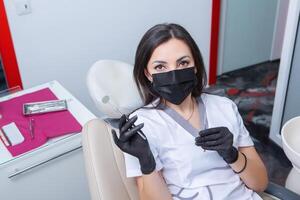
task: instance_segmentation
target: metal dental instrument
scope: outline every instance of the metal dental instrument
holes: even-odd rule
[[[51,101],[47,101],[37,102],[27,103],[23,104],[23,114],[26,115],[41,114],[51,112],[67,110],[68,109],[67,102],[66,100],[49,100]]]
[[[106,95],[106,97],[105,95],[102,99],[102,103],[106,104],[108,103],[118,112],[122,115],[124,114],[114,105],[110,102],[110,97]],[[136,132],[143,138],[141,139],[147,140],[147,139],[143,134],[142,132],[141,134],[141,131]],[[129,120],[129,118],[125,115],[127,120]],[[131,126],[136,127],[136,125],[134,124]]]
[[[35,136],[34,135],[34,120],[32,117],[29,121],[29,126],[31,138],[31,140],[33,140]]]

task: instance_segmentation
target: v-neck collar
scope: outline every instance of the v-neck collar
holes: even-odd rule
[[[205,105],[201,97],[202,96],[200,96],[196,98],[196,99],[198,107],[199,117],[201,123],[201,127],[203,127],[199,130],[194,127],[178,113],[173,109],[167,106],[163,105],[163,111],[167,114],[183,128],[194,137],[197,137],[200,130],[206,129],[208,125],[207,116],[206,112]]]

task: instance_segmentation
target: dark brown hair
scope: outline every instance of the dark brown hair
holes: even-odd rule
[[[177,24],[164,24],[160,24],[156,25],[148,30],[144,35],[141,40],[137,48],[135,59],[133,74],[136,83],[140,94],[143,100],[145,105],[150,103],[157,98],[160,98],[160,103],[162,98],[151,89],[151,83],[145,75],[144,73],[144,69],[147,68],[147,65],[155,48],[173,38],[181,40],[187,44],[191,50],[197,72],[196,74],[197,78],[197,86],[193,89],[192,94],[193,97],[198,97],[201,93],[207,82],[206,74],[201,53],[197,45],[189,33],[181,26]]]

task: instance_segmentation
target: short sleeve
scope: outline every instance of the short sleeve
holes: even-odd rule
[[[160,160],[158,152],[159,152],[158,147],[159,142],[158,142],[156,138],[150,130],[151,125],[149,123],[150,121],[143,120],[142,117],[138,116],[138,120],[134,123],[137,125],[144,122],[144,126],[142,129],[143,132],[147,138],[150,148],[155,160],[156,164],[156,171],[158,171],[162,169],[163,167],[161,160]],[[126,171],[126,176],[129,177],[134,177],[141,176],[143,175],[140,169],[140,164],[137,158],[129,154],[125,153],[124,152]]]
[[[247,129],[246,128],[243,122],[243,120],[241,116],[235,103],[232,101],[234,113],[236,117],[237,124],[238,130],[237,145],[238,147],[242,147],[253,146],[254,144]]]

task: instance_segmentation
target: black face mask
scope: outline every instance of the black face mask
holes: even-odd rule
[[[153,79],[152,88],[157,94],[166,100],[172,103],[177,105],[181,104],[186,97],[190,94],[196,85],[197,83],[197,79],[196,75],[194,71],[195,67],[189,67],[189,68],[178,70],[174,70],[167,72],[154,74],[152,75]]]

